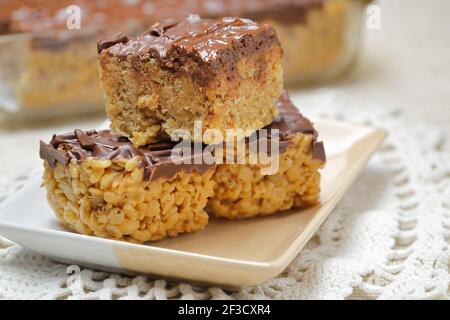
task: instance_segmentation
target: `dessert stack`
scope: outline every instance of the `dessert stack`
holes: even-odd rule
[[[202,19],[192,15],[179,22],[169,21],[154,24],[147,32],[133,39],[121,34],[97,41],[101,83],[106,97],[106,109],[113,130],[91,131],[75,130],[71,133],[53,136],[49,144],[41,142],[40,155],[45,161],[44,185],[47,189],[49,202],[63,224],[79,233],[135,242],[153,241],[204,228],[208,223],[208,214],[229,219],[239,219],[271,214],[295,207],[307,207],[318,202],[320,191],[320,169],[325,165],[325,152],[312,123],[300,114],[283,90],[281,61],[282,49],[274,28],[241,18]]]

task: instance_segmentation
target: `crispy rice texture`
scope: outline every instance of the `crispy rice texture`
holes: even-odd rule
[[[45,162],[44,185],[47,190],[47,197],[57,216],[64,226],[82,234],[140,243],[148,241],[153,241],[175,236],[181,233],[200,230],[208,224],[208,212],[218,217],[230,219],[241,219],[272,214],[293,208],[304,208],[318,203],[320,192],[320,169],[324,167],[324,163],[313,158],[312,151],[313,135],[298,134],[293,136],[287,149],[280,155],[278,172],[273,175],[264,175],[261,171],[263,164],[222,164],[212,168],[202,175],[196,172],[190,173],[180,172],[170,179],[162,178],[152,181],[143,181],[143,169],[138,168],[138,157],[127,160],[86,160],[81,163],[73,160],[66,166],[59,164],[52,168]],[[247,147],[246,160],[249,151]]]
[[[312,152],[313,136],[300,134],[293,137],[288,149],[280,155],[279,170],[275,175],[261,175],[261,164],[250,165],[244,164],[219,165],[213,177],[215,183],[214,196],[208,201],[208,211],[216,216],[229,219],[239,219],[272,214],[293,208],[304,208],[315,204],[319,201],[320,189],[320,175],[319,170],[325,166],[322,161],[313,159]]]
[[[205,87],[199,85],[189,75],[177,74],[161,68],[154,59],[141,60],[131,55],[123,60],[104,51],[99,55],[102,87],[107,100],[106,110],[111,122],[112,129],[118,133],[128,136],[135,146],[141,146],[172,134],[178,129],[188,130],[195,141],[199,140],[194,134],[194,124],[196,120],[202,121],[202,130],[218,129],[225,138],[226,129],[240,128],[246,130],[255,131],[271,123],[277,113],[275,102],[280,95],[283,84],[281,61],[281,49],[277,44],[241,59],[237,64],[237,76],[228,79],[225,74],[219,74]],[[205,144],[222,142],[205,139]]]
[[[211,178],[213,173],[213,168],[202,175],[196,172],[188,174],[180,171],[175,177],[168,179],[162,178],[152,181],[143,181],[143,169],[138,167],[138,157],[128,160],[113,161],[109,160],[86,160],[80,164],[73,160],[66,166],[58,164],[51,169],[46,162],[43,183],[48,192],[48,199],[57,216],[63,225],[81,234],[92,235],[100,237],[140,243],[147,241],[153,241],[175,236],[181,233],[190,232],[202,229],[208,222],[208,216],[204,209],[208,198],[212,196],[214,183]]]

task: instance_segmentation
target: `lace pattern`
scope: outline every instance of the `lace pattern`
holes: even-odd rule
[[[380,151],[375,155],[362,175],[305,248],[281,275],[261,285],[236,292],[225,291],[219,288],[207,288],[178,283],[169,283],[164,280],[152,280],[145,277],[131,277],[90,270],[73,265],[67,266],[53,262],[47,258],[31,252],[0,238],[0,298],[85,299],[284,299],[449,299],[450,271],[450,156],[442,150],[446,142],[442,134],[436,129],[409,118],[399,110],[363,101],[353,101],[339,91],[323,90],[307,94],[299,94],[292,96],[304,114],[340,119],[383,127],[389,131],[389,138]],[[15,159],[0,156],[0,165],[16,165],[27,166],[30,170],[11,171],[0,178],[0,202],[26,182],[28,175],[14,175],[15,172],[32,172],[40,163],[37,158],[21,158],[23,163],[17,163]],[[11,145],[0,138],[3,149]]]

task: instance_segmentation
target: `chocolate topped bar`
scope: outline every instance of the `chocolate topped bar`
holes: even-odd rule
[[[229,17],[215,20],[211,19],[203,19],[195,15],[191,15],[179,22],[168,20],[152,25],[148,31],[131,41],[123,35],[119,34],[111,38],[105,38],[98,41],[98,53],[106,52],[106,54],[124,58],[129,55],[137,55],[145,59],[150,57],[159,59],[161,65],[171,70],[186,70],[188,61],[192,61],[198,65],[208,65],[208,69],[195,70],[196,80],[205,86],[218,72],[226,68],[230,73],[235,67],[236,62],[244,56],[250,55],[256,51],[279,43],[277,36],[273,28],[264,24],[258,24],[248,19],[234,18]]]
[[[282,90],[282,69],[281,65],[282,49],[275,31],[270,25],[258,24],[250,20],[232,17],[216,19],[203,19],[196,15],[190,15],[180,21],[166,20],[155,24],[146,32],[136,38],[130,39],[120,33],[112,37],[105,38],[98,41],[98,56],[100,68],[100,78],[106,99],[106,111],[111,121],[111,127],[115,132],[129,137],[135,147],[164,139],[179,130],[187,130],[195,142],[210,144],[219,143],[221,138],[217,140],[201,140],[195,135],[194,128],[197,123],[201,123],[202,130],[217,129],[225,138],[226,130],[239,128],[251,133],[271,123],[277,113],[275,103]]]

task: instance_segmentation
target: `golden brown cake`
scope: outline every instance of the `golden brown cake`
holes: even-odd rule
[[[255,150],[250,148],[247,140],[245,151],[246,163],[236,164],[219,164],[213,177],[215,183],[214,196],[208,201],[208,211],[216,216],[231,219],[239,219],[272,214],[292,208],[301,208],[313,205],[318,202],[320,193],[320,175],[319,170],[323,168],[325,163],[325,154],[323,143],[318,140],[317,132],[310,121],[302,116],[290,100],[286,93],[276,102],[280,112],[280,117],[267,127],[269,140],[277,139],[277,157],[272,157],[278,161],[277,170],[269,174],[264,172],[264,168],[269,166],[269,162],[263,162],[259,160],[251,165],[249,154]],[[278,130],[278,136],[274,137],[272,130]],[[257,137],[260,141],[262,137]]]
[[[84,132],[76,129],[73,133],[54,136],[49,144],[41,142],[40,155],[44,160],[45,171],[43,181],[50,204],[63,225],[79,233],[107,238],[138,242],[158,240],[201,229],[208,223],[208,216],[204,209],[208,198],[212,196],[214,183],[211,178],[214,171],[214,165],[200,164],[176,164],[171,159],[172,152],[178,152],[173,142],[157,143],[137,150],[125,137],[120,137],[109,130]]]
[[[209,144],[222,141],[202,139],[202,135],[194,134],[195,122],[199,120],[202,132],[211,129],[218,130],[225,139],[227,129],[241,129],[251,133],[271,123],[276,114],[275,102],[282,90],[282,73],[281,62],[282,50],[274,29],[267,25],[259,25],[252,21],[238,18],[204,19],[192,15],[180,22],[155,23],[147,32],[135,39],[131,40],[120,34],[112,38],[101,39],[98,43],[98,48],[102,86],[107,100],[106,108],[113,130],[130,138],[134,145],[139,146],[171,135],[180,129],[189,132],[192,140]]]

